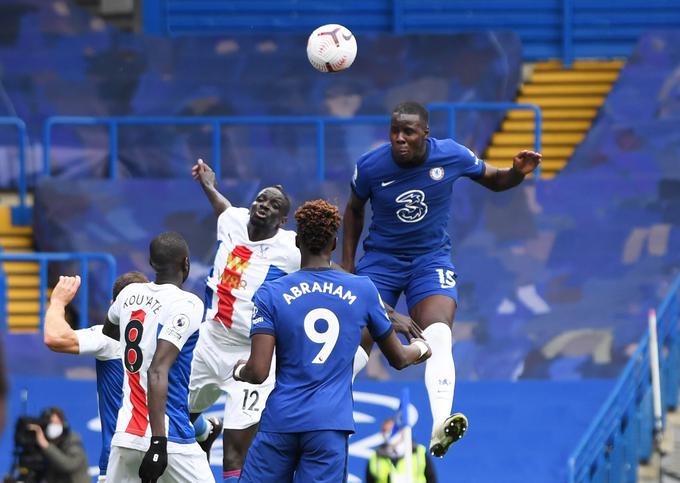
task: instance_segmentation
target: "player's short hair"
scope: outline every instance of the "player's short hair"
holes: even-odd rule
[[[428,127],[429,123],[429,114],[426,108],[422,104],[415,102],[411,101],[407,101],[399,104],[392,110],[392,115],[407,114],[414,114],[419,116],[421,123],[423,127]]]
[[[281,184],[277,184],[270,187],[279,191],[283,196],[284,200],[284,204],[281,209],[282,216],[288,216],[291,206],[291,200],[289,196],[286,192]]]
[[[171,231],[162,233],[157,236],[151,241],[149,249],[150,261],[155,270],[171,268],[180,268],[185,258],[189,257],[189,247],[182,235],[176,232]]]
[[[313,254],[318,254],[337,236],[337,232],[340,224],[340,215],[339,210],[336,205],[331,204],[324,200],[320,199],[312,201],[307,201],[295,211],[295,217],[297,224],[297,234],[300,244],[305,246]]]
[[[130,271],[132,272],[127,272],[119,276],[115,281],[113,285],[112,294],[112,299],[115,300],[120,292],[128,285],[132,283],[145,283],[149,282],[147,276],[141,272],[137,271]]]

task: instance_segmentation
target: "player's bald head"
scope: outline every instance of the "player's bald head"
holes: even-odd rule
[[[170,232],[165,232],[160,234],[151,241],[149,249],[150,258],[150,262],[153,268],[157,271],[166,271],[174,269],[181,270],[189,256],[189,248],[184,238],[178,232]]]
[[[409,101],[398,104],[392,111],[392,119],[402,122],[411,122],[419,124],[423,129],[427,129],[429,124],[429,114],[426,108],[422,105],[416,102]]]

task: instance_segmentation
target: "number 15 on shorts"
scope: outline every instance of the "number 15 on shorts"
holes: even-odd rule
[[[440,286],[445,289],[452,288],[456,285],[455,274],[452,270],[436,269],[439,279]]]

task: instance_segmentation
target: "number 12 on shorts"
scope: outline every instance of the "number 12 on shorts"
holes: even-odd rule
[[[243,389],[244,395],[242,409],[252,411],[260,411],[260,408],[256,406],[259,400],[259,394],[257,390]]]
[[[441,288],[447,289],[448,288],[452,288],[456,285],[455,274],[452,270],[436,269],[438,275]]]

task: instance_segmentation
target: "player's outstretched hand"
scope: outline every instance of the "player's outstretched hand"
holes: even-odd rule
[[[161,477],[165,470],[168,462],[167,449],[167,437],[152,437],[150,446],[145,455],[140,466],[138,475],[141,479],[142,483],[154,483]]]
[[[81,283],[80,276],[60,276],[57,284],[54,288],[50,298],[51,303],[59,303],[65,306],[69,304],[75,296]]]
[[[426,350],[422,353],[420,358],[413,363],[415,364],[419,364],[425,361],[431,357],[432,353],[431,349],[429,345],[424,339],[420,338],[415,338],[411,340],[411,345],[418,345],[419,347],[423,347],[422,345],[423,343]]]
[[[201,159],[199,158],[196,163],[192,168],[192,177],[199,182],[202,186],[216,186],[216,179],[214,171]]]
[[[409,341],[418,338],[423,339],[422,329],[409,317],[393,310],[387,313],[395,331],[404,335]]]
[[[534,171],[540,163],[542,158],[541,154],[536,152],[527,150],[523,150],[518,153],[513,159],[513,169],[520,172],[525,175],[526,175]]]

